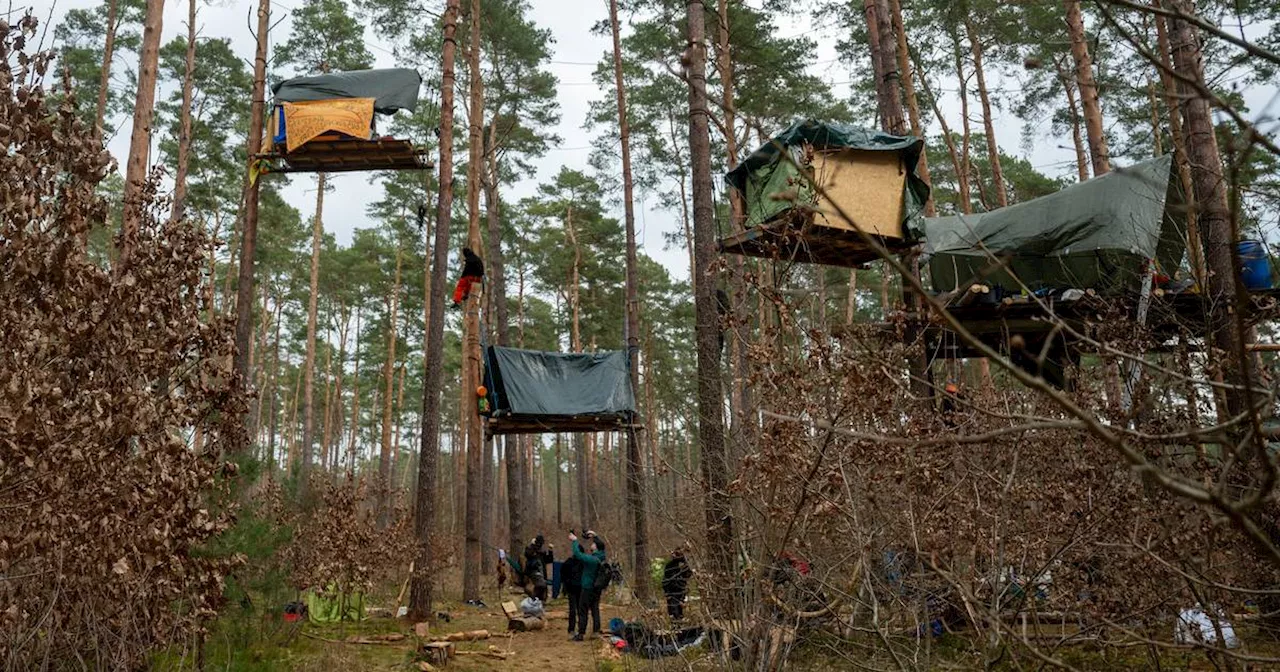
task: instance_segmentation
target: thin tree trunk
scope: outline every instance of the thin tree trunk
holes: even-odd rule
[[[901,74],[903,94],[906,101],[911,133],[919,138],[924,136],[914,79],[915,74],[911,66],[909,50],[900,0],[888,0],[892,17],[892,24],[897,42],[898,67]],[[918,163],[918,173],[925,182],[931,184],[931,180],[926,153],[922,151]],[[925,204],[925,216],[934,217],[938,213],[931,195]]]
[[[355,472],[355,458],[359,426],[360,410],[360,384],[359,377],[361,357],[360,342],[362,307],[357,303],[356,318],[357,323],[356,330],[356,345],[354,365],[352,380],[352,404],[350,426],[348,435],[347,456],[347,475],[348,479],[354,478]]]
[[[268,446],[269,455],[268,464],[268,472],[269,476],[274,470],[274,466],[276,443],[276,438],[278,430],[279,378],[280,354],[280,305],[277,301],[275,316],[275,329],[273,351],[273,359],[270,395],[270,410]],[[261,396],[265,397],[266,393],[260,392]]]
[[[324,367],[324,385],[325,391],[323,407],[321,418],[320,444],[319,449],[318,462],[321,469],[327,469],[329,462],[329,435],[331,407],[334,389],[334,384],[332,372],[332,363],[331,330],[332,308],[330,304],[326,334],[325,351],[326,359]]]
[[[716,226],[713,199],[708,101],[706,88],[705,9],[703,0],[689,0],[686,5],[688,30],[689,134],[690,158],[692,166],[692,188],[695,259],[694,275],[697,279],[697,291],[695,295],[695,333],[696,339],[699,436],[702,446],[701,468],[706,487],[704,504],[710,569],[715,573],[729,573],[732,567],[733,530],[726,487],[727,482],[719,338],[719,319],[715,296],[714,268],[716,256]],[[726,606],[734,601],[725,599]]]
[[[338,374],[335,380],[334,401],[332,409],[327,416],[322,438],[328,455],[327,463],[330,470],[336,472],[338,464],[338,446],[341,442],[342,431],[343,385],[345,377],[345,365],[347,337],[350,330],[350,312],[344,304],[340,304],[339,312],[341,323],[339,333],[339,341]]]
[[[394,416],[395,425],[392,449],[391,480],[394,481],[394,476],[400,452],[399,448],[404,410],[403,404],[406,369],[405,365],[399,366],[398,387],[396,397],[396,410]],[[388,508],[393,511],[397,503],[398,487],[392,491]],[[400,465],[403,471],[408,471]]]
[[[114,49],[119,21],[119,0],[109,0],[107,20],[105,28],[105,37],[103,59],[96,106],[94,134],[97,140],[102,142],[105,132],[105,120],[107,103],[110,89],[110,80],[114,54]]]
[[[190,150],[192,139],[192,113],[195,59],[196,27],[196,0],[188,0],[188,30],[186,47],[184,76],[182,88],[182,108],[180,114],[180,131],[175,179],[170,218],[175,222],[181,220],[184,216]],[[113,9],[116,1],[112,0]]]
[[[430,539],[436,534],[437,502],[437,477],[440,441],[440,409],[443,377],[443,356],[444,296],[441,290],[445,285],[453,195],[453,146],[456,33],[459,0],[447,0],[443,17],[442,82],[440,97],[440,125],[439,187],[430,284],[423,289],[430,295],[425,309],[427,325],[425,337],[423,395],[417,483],[414,510],[414,527],[417,546],[415,569],[411,582],[409,614],[416,619],[426,619],[432,614],[433,596],[432,579],[437,569]]]
[[[1188,205],[1187,224],[1188,251],[1192,275],[1198,286],[1204,287],[1206,282],[1204,260],[1196,217],[1195,197],[1182,123],[1182,114],[1179,108],[1178,87],[1171,73],[1173,66],[1166,21],[1163,15],[1157,13],[1154,17],[1161,62],[1160,73],[1165,102],[1169,114],[1170,130],[1177,168],[1184,195]],[[1156,10],[1161,8],[1161,0],[1151,0]]]
[[[845,322],[845,327],[851,327],[855,317],[857,305],[857,269],[850,269],[849,274]]]
[[[965,24],[973,58],[976,81],[980,102],[982,107],[983,121],[991,173],[991,179],[994,185],[998,207],[1006,207],[1008,203],[1007,189],[1004,180],[997,140],[995,136],[994,123],[991,109],[989,93],[985,83],[985,76],[983,64],[983,45],[973,20],[966,16]]]
[[[955,68],[958,84],[958,95],[960,102],[962,127],[961,138],[960,165],[957,170],[958,194],[961,201],[961,212],[967,214],[972,212],[972,200],[970,179],[971,153],[971,126],[968,99],[968,80],[964,69],[963,54],[958,27],[953,32],[953,49]]]
[[[123,201],[123,215],[119,246],[119,254],[114,271],[118,275],[122,275],[130,265],[143,215],[144,188],[148,178],[148,160],[151,142],[151,128],[154,115],[156,86],[158,71],[158,54],[163,26],[164,0],[148,0],[140,54],[130,147],[127,159]]]
[[[465,303],[464,326],[463,375],[460,396],[466,439],[466,464],[465,551],[463,561],[463,600],[480,600],[479,582],[482,560],[481,535],[482,514],[483,445],[475,403],[475,392],[480,379],[479,327],[480,291],[474,291]],[[481,128],[483,113],[483,82],[480,70],[480,0],[470,0],[470,16],[469,77],[470,85],[469,138],[470,157],[468,163],[467,199],[469,217],[467,241],[472,250],[481,250],[479,181],[481,176]]]
[[[1149,76],[1147,82],[1147,87],[1153,142],[1153,157],[1159,157],[1164,155],[1163,142],[1163,133],[1160,118],[1160,114],[1159,103],[1155,91],[1155,83]]]
[[[326,185],[326,173],[319,173],[317,179],[317,191],[315,216],[313,221],[307,328],[304,369],[304,393],[301,474],[301,492],[306,493],[309,487],[310,472],[314,439],[314,406],[313,401],[314,379],[314,368],[316,349],[317,312],[319,289],[320,257],[323,234],[323,210]]]
[[[381,437],[381,450],[379,464],[379,482],[378,486],[379,500],[379,527],[386,528],[390,520],[390,495],[392,487],[392,416],[395,355],[397,342],[397,325],[401,270],[403,257],[397,245],[395,270],[391,294],[387,299],[388,313],[388,342],[387,353],[383,371],[385,390],[383,397]]]
[[[633,183],[631,167],[630,134],[623,75],[617,0],[610,0],[610,18],[613,46],[613,57],[615,88],[620,134],[626,240],[626,341],[630,384],[634,397],[638,398],[640,392],[639,377],[639,329],[638,260],[635,228]],[[638,430],[633,429],[627,432],[626,449],[626,502],[633,534],[632,567],[637,577],[647,565],[648,552],[647,548],[648,540],[644,494],[644,468]],[[643,603],[649,600],[649,581],[637,581],[633,584],[637,598]],[[731,124],[731,106],[726,112],[726,121]],[[728,143],[733,143],[733,132],[727,133]],[[730,86],[731,78],[724,78],[726,86]]]
[[[1071,50],[1076,68],[1076,79],[1080,94],[1094,177],[1110,172],[1109,151],[1105,137],[1097,87],[1094,81],[1091,59],[1089,55],[1080,4],[1080,0],[1064,0],[1066,19],[1071,46]]]
[[[243,222],[240,228],[240,258],[236,310],[236,354],[234,360],[234,369],[242,381],[248,380],[249,369],[248,354],[252,313],[251,297],[254,284],[260,179],[255,180],[250,177],[251,171],[246,171],[244,186],[243,211]],[[251,102],[250,125],[247,140],[247,153],[251,158],[260,153],[265,112],[266,55],[270,14],[270,0],[259,0],[256,37],[257,41],[254,66],[254,82]]]
[[[1067,77],[1065,73],[1058,71],[1066,95],[1069,115],[1072,127],[1073,145],[1075,150],[1078,178],[1081,182],[1088,180],[1090,176],[1087,152],[1082,136],[1081,121],[1077,105],[1073,80]]]

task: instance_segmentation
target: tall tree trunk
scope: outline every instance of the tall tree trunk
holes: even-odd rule
[[[904,97],[906,101],[911,133],[919,137],[924,136],[914,78],[915,74],[910,62],[910,56],[900,0],[889,0],[893,28],[897,43],[897,55]],[[931,184],[931,180],[926,153],[921,151],[918,166],[919,175],[925,182]],[[931,195],[925,204],[925,217],[936,217],[936,206]]]
[[[107,23],[105,27],[105,37],[103,59],[96,105],[94,134],[99,141],[103,141],[107,102],[109,96],[111,72],[113,61],[115,44],[119,21],[119,0],[109,0],[108,7]]]
[[[879,63],[879,69],[876,73],[876,84],[880,92],[881,108],[880,116],[883,130],[896,135],[907,135],[907,124],[903,110],[901,94],[901,75],[899,71],[898,40],[893,29],[888,0],[865,0],[864,5],[871,49],[875,55],[873,63]],[[907,366],[912,391],[918,397],[928,397],[931,392],[928,360],[923,351],[915,352],[909,350],[907,356]],[[908,314],[917,314],[919,301],[904,281],[901,294],[904,308]],[[920,339],[920,326],[911,320],[905,329],[904,338],[911,345]],[[902,257],[911,272],[918,275],[918,254],[909,251]]]
[[[426,619],[432,614],[433,596],[432,578],[436,570],[431,538],[436,533],[437,479],[440,439],[440,410],[443,376],[444,289],[448,259],[449,229],[453,198],[453,146],[456,31],[460,0],[447,0],[443,17],[442,82],[440,104],[440,125],[439,188],[430,283],[428,287],[426,346],[424,350],[424,375],[417,489],[415,494],[414,523],[417,552],[410,594],[410,615],[416,619]]]
[[[313,399],[317,325],[321,244],[323,237],[323,217],[324,195],[326,187],[326,174],[322,172],[317,175],[317,191],[315,216],[313,222],[309,286],[307,330],[305,349],[304,373],[302,451],[300,488],[304,494],[308,491],[314,439],[314,408]]]
[[[127,158],[123,202],[122,230],[120,234],[119,255],[114,269],[117,275],[123,274],[129,266],[136,243],[137,233],[143,217],[143,191],[148,178],[148,161],[155,104],[155,94],[158,71],[158,54],[163,24],[164,0],[148,0],[141,47],[129,153]]]
[[[506,292],[505,261],[503,256],[500,217],[500,201],[498,188],[500,173],[497,140],[497,115],[489,124],[486,156],[485,203],[488,234],[488,258],[487,269],[491,290],[489,301],[493,318],[491,326],[494,330],[496,343],[500,346],[509,346],[509,314]],[[503,436],[499,442],[505,474],[505,487],[507,507],[507,528],[508,546],[513,552],[519,548],[524,535],[524,501],[521,478],[523,453],[519,448],[518,439]],[[492,554],[486,553],[483,557],[491,559]]]
[[[971,172],[971,122],[969,108],[968,79],[964,69],[964,56],[958,26],[952,32],[955,69],[958,83],[958,95],[961,107],[961,148],[960,153],[961,167],[957,170],[958,192],[961,203],[961,212],[967,214],[972,213]]]
[[[966,17],[965,24],[974,64],[974,72],[980,101],[982,108],[984,129],[992,179],[995,189],[998,207],[1004,207],[1008,205],[1007,189],[1004,180],[997,140],[995,136],[993,115],[991,109],[989,93],[985,83],[985,74],[983,64],[983,44],[974,22],[970,17]]]
[[[175,222],[181,220],[184,216],[190,150],[192,139],[192,114],[195,60],[196,26],[196,0],[188,0],[188,29],[185,58],[184,78],[182,88],[182,108],[180,114],[180,136],[178,142],[178,152],[170,219]]]
[[[706,86],[705,11],[703,0],[689,0],[686,5],[688,30],[689,134],[690,158],[692,166],[692,189],[695,262],[694,275],[697,279],[697,291],[695,295],[695,317],[699,435],[701,446],[701,469],[706,488],[704,505],[710,568],[713,572],[727,574],[732,570],[733,535],[730,504],[726,489],[727,482],[722,392],[721,387],[719,317],[715,298],[716,226],[712,192],[711,157],[708,102]],[[734,601],[724,598],[724,605]]]
[[[634,398],[639,398],[639,327],[638,260],[635,228],[633,183],[631,165],[629,126],[623,75],[618,14],[618,0],[610,0],[610,18],[613,46],[613,59],[617,106],[620,134],[626,240],[626,342],[630,383]],[[644,492],[644,468],[638,430],[627,431],[626,450],[626,501],[633,533],[632,568],[635,576],[641,576],[648,563],[648,539]],[[649,581],[635,581],[634,586],[636,597],[643,603],[650,601]],[[731,131],[728,142],[733,143]]]
[[[1182,81],[1178,89],[1181,96],[1186,148],[1196,200],[1198,226],[1203,245],[1208,279],[1208,294],[1212,310],[1210,324],[1214,347],[1219,351],[1226,383],[1249,387],[1253,382],[1250,360],[1244,353],[1241,333],[1234,317],[1236,302],[1236,277],[1232,249],[1235,239],[1219,149],[1216,139],[1209,101],[1192,85]],[[1191,22],[1181,19],[1171,19],[1169,25],[1171,46],[1175,69],[1184,77],[1202,87],[1206,86],[1202,66],[1202,52],[1198,31]],[[1245,395],[1239,389],[1228,389],[1225,395],[1226,417],[1234,417],[1246,410]],[[1186,16],[1196,15],[1193,0],[1172,0],[1172,8]]]
[[[252,311],[252,293],[254,282],[258,217],[258,198],[261,178],[251,180],[250,171],[246,171],[243,204],[243,222],[240,228],[240,251],[236,311],[236,353],[234,361],[234,368],[241,381],[248,381],[249,367],[248,353],[250,338]],[[254,80],[251,103],[250,124],[247,140],[247,152],[251,161],[261,150],[265,112],[265,92],[267,35],[270,17],[270,0],[259,0],[256,37],[257,41],[254,66]]]
[[[398,367],[398,387],[396,395],[396,410],[394,414],[395,429],[392,444],[391,482],[393,482],[400,451],[399,449],[404,409],[403,403],[406,372],[406,366],[402,365]],[[395,510],[399,488],[394,488],[391,494],[388,510]],[[402,471],[408,471],[401,465]]]
[[[847,297],[845,323],[845,327],[851,327],[855,319],[857,304],[857,269],[850,269],[849,274],[849,279],[847,287]]]
[[[1080,0],[1064,0],[1067,27],[1071,44],[1071,50],[1076,69],[1076,79],[1080,94],[1094,176],[1100,176],[1110,171],[1109,151],[1105,137],[1097,87],[1095,83],[1084,28]]]
[[[1081,121],[1075,96],[1074,80],[1059,69],[1059,74],[1067,100],[1068,110],[1072,128],[1073,144],[1076,156],[1078,180],[1082,182],[1090,178],[1088,157],[1082,136]]]
[[[385,528],[390,522],[390,495],[392,487],[392,440],[394,367],[397,341],[397,324],[402,262],[403,257],[397,245],[396,263],[391,294],[387,299],[388,313],[388,342],[386,359],[384,365],[384,387],[381,430],[381,450],[379,463],[378,506],[378,521],[380,527]]]
[[[1157,13],[1154,17],[1161,63],[1160,73],[1165,102],[1169,114],[1170,130],[1177,168],[1184,195],[1189,208],[1187,219],[1187,233],[1189,260],[1193,277],[1200,288],[1206,284],[1204,258],[1196,216],[1195,197],[1182,122],[1182,113],[1179,108],[1178,87],[1171,72],[1173,65],[1166,20],[1163,15]],[[1156,9],[1161,9],[1161,0],[1151,0]]]
[[[480,600],[479,580],[482,560],[481,535],[481,520],[483,465],[483,444],[476,407],[475,391],[480,380],[479,326],[480,292],[475,290],[465,302],[464,323],[463,378],[460,392],[466,442],[466,466],[465,549],[463,561],[463,600]],[[483,83],[480,71],[480,0],[471,0],[469,18],[471,33],[469,52],[470,107],[469,112],[469,152],[467,188],[467,198],[469,219],[467,241],[472,250],[481,250],[479,181],[481,176],[481,128],[483,113]]]

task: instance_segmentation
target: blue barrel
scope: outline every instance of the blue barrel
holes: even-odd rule
[[[1241,268],[1241,278],[1247,290],[1264,290],[1273,288],[1271,264],[1264,244],[1258,241],[1246,240],[1238,243],[1237,250],[1240,258]]]

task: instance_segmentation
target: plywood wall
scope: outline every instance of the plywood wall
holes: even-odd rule
[[[826,198],[820,199],[816,207],[815,224],[848,230],[860,229],[866,232],[892,238],[902,238],[905,209],[903,197],[906,177],[898,151],[845,150],[817,153],[812,164],[815,182],[823,188]],[[837,204],[849,219],[840,216],[833,204]]]

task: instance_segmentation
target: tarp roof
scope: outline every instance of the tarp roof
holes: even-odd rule
[[[1161,269],[1171,275],[1181,264],[1185,248],[1185,204],[1178,181],[1173,178],[1170,155],[1144,161],[1068,187],[1056,193],[986,213],[925,219],[924,225],[925,250],[936,290],[946,291],[993,266],[992,255],[1004,259],[1016,275],[1034,291],[1040,286],[1085,288],[1117,283],[1126,284],[1135,279],[1136,271],[1123,277],[1106,277],[1118,270],[1133,271],[1131,260],[1156,259]],[[993,271],[987,278],[1012,290],[1017,284],[1004,271]]]
[[[806,119],[796,122],[757,149],[726,175],[726,182],[748,198],[748,225],[767,222],[780,212],[793,206],[790,202],[769,198],[767,194],[781,189],[796,173],[794,166],[782,156],[783,148],[789,152],[794,160],[799,161],[799,148],[808,143],[818,150],[845,149],[898,152],[908,173],[905,192],[907,222],[917,219],[930,193],[929,185],[918,175],[916,168],[925,143],[917,136],[900,136],[845,124]]]
[[[416,107],[422,79],[416,70],[405,68],[389,68],[329,73],[283,80],[271,86],[273,95],[277,102],[297,102],[346,98],[375,98],[374,110],[383,114],[390,114],[402,109],[413,111]]]
[[[627,353],[623,351],[613,351],[575,354],[537,351],[495,346],[490,346],[486,352],[486,377],[490,384],[490,400],[494,416],[545,417],[612,416],[630,418],[636,411],[634,396],[630,384]]]

